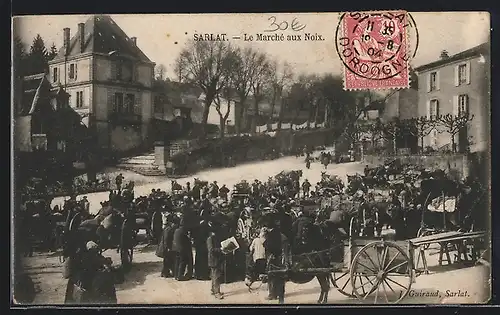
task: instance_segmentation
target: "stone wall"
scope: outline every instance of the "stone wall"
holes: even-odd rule
[[[174,170],[177,174],[184,174],[193,173],[209,167],[218,167],[238,164],[239,163],[276,158],[278,154],[285,155],[289,154],[295,150],[301,150],[305,145],[314,147],[332,144],[334,135],[332,129],[319,129],[321,130],[295,131],[285,130],[278,132],[273,136],[263,134],[252,136],[232,137],[228,137],[223,140],[217,139],[208,140],[202,145],[188,145],[182,150],[162,146],[161,142],[157,142],[155,152],[155,164],[159,164],[163,159],[165,167],[170,171]]]
[[[440,155],[406,155],[388,156],[364,155],[363,162],[371,166],[375,166],[380,165],[389,160],[400,159],[403,164],[407,164],[418,165],[431,170],[440,169],[450,173],[453,177],[464,178],[470,174],[474,158],[472,156],[468,156],[464,154],[442,154]]]

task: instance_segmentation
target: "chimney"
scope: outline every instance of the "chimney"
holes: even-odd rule
[[[80,53],[83,53],[85,48],[85,24],[83,23],[79,23],[78,26],[78,30],[80,46]]]
[[[63,31],[63,40],[65,52],[67,54],[69,53],[70,45],[70,28],[64,28]]]
[[[441,59],[445,59],[449,58],[448,52],[446,50],[442,50],[444,51],[441,51],[440,57]]]
[[[130,38],[134,45],[137,46],[137,37],[132,37]]]

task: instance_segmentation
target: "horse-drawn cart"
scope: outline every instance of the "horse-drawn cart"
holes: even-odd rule
[[[134,247],[136,244],[135,216],[133,214],[127,215],[115,209],[104,207],[95,217],[87,217],[83,214],[78,212],[74,214],[67,229],[66,241],[67,251],[68,255],[79,246],[84,246],[89,240],[98,243],[102,251],[114,249],[120,254],[122,268],[126,269],[132,265]]]
[[[426,269],[418,269],[418,262],[423,252],[423,248],[426,244],[435,243],[467,243],[480,241],[486,236],[486,232],[476,232],[448,234],[438,234],[402,241],[396,241],[385,239],[353,238],[356,234],[353,229],[356,225],[354,217],[350,225],[350,235],[346,241],[335,242],[330,248],[324,250],[291,255],[290,263],[279,265],[268,264],[267,274],[259,277],[265,281],[270,277],[280,277],[299,284],[309,282],[316,276],[321,286],[321,293],[317,303],[327,303],[330,282],[341,294],[372,304],[396,304],[400,302],[408,295],[415,280]],[[478,249],[473,247],[472,252],[477,256]],[[252,284],[247,284],[250,289]]]

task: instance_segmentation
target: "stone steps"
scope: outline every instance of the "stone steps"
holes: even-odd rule
[[[127,158],[121,159],[119,164],[116,166],[119,168],[134,172],[146,176],[162,176],[166,174],[164,170],[159,169],[159,165],[154,165],[155,159],[154,151],[150,153],[141,155]]]

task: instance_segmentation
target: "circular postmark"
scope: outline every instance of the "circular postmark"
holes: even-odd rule
[[[346,69],[361,78],[372,80],[385,80],[394,78],[408,72],[409,60],[415,56],[418,48],[418,31],[413,17],[405,11],[386,11],[384,12],[354,12],[342,14],[336,30],[335,39],[335,44],[337,52]]]

